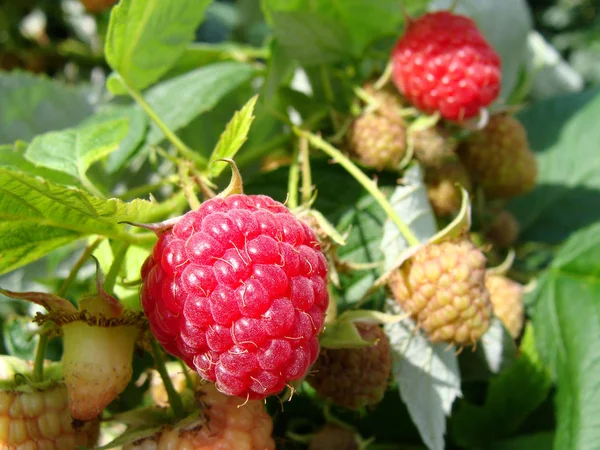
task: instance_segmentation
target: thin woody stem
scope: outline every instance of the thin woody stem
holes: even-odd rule
[[[411,247],[419,244],[419,240],[394,210],[385,196],[373,181],[366,176],[357,166],[340,151],[322,139],[321,137],[298,128],[293,128],[296,134],[307,138],[310,144],[326,153],[333,158],[369,192],[384,210],[389,218],[397,227],[407,242]]]
[[[180,419],[185,418],[185,411],[182,399],[178,392],[176,390],[166,368],[165,361],[162,354],[162,350],[156,340],[152,338],[151,343],[152,353],[156,369],[159,373],[163,382],[168,398],[170,404],[176,417]]]

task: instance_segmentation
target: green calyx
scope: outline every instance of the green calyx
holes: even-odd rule
[[[376,342],[365,340],[361,335],[356,324],[389,324],[398,322],[406,318],[406,315],[392,315],[377,311],[371,310],[351,310],[343,313],[334,321],[327,325],[323,333],[320,338],[320,345],[324,348],[338,349],[347,348],[360,348],[372,346]]]
[[[31,392],[35,390],[45,390],[54,385],[58,384],[62,379],[62,367],[60,363],[49,363],[44,366],[44,381],[38,382],[34,381],[33,372],[34,367],[33,362],[28,362],[14,356],[0,355],[0,390],[4,391],[25,392]]]

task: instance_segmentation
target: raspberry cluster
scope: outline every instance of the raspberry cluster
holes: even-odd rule
[[[186,214],[170,229],[163,233],[142,269],[142,304],[154,335],[168,352],[182,359],[205,379],[216,382],[217,388],[228,394],[253,399],[262,398],[280,392],[288,382],[303,377],[319,353],[318,334],[322,329],[328,298],[326,281],[327,264],[313,231],[296,217],[281,203],[262,195],[233,195],[226,198],[214,198],[203,203],[199,209]]]

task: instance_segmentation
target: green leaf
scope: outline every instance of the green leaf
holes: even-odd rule
[[[12,143],[19,139],[27,141],[44,132],[72,127],[94,111],[87,97],[87,89],[83,87],[71,87],[57,81],[23,72],[0,72],[0,97],[1,101],[0,110],[0,144]]]
[[[151,425],[135,427],[127,429],[124,433],[108,443],[98,448],[98,450],[107,450],[119,447],[120,448],[125,445],[134,443],[134,442],[143,440],[144,438],[148,438],[155,434],[160,432],[164,427],[164,425],[159,425],[151,424]]]
[[[271,53],[270,57],[267,63],[267,70],[264,83],[261,94],[261,99],[270,102],[274,100],[282,87],[292,79],[297,63],[289,57],[277,40],[273,40],[270,45]]]
[[[174,131],[186,125],[195,117],[213,108],[226,95],[242,84],[248,81],[257,71],[249,64],[233,62],[223,62],[204,67],[161,83],[148,90],[145,96],[146,100],[167,126]],[[151,145],[159,143],[165,136],[153,122],[146,142]]]
[[[347,321],[339,321],[327,326],[324,332],[319,339],[320,345],[324,348],[340,349],[341,348],[359,348],[371,346],[372,343],[363,339],[354,323]]]
[[[600,430],[597,426],[600,414],[600,349],[595,343],[600,342],[600,223],[575,233],[563,246],[541,280],[533,296],[536,300],[533,318],[539,352],[543,360],[557,379],[558,389],[556,399],[557,428],[554,449],[581,449],[594,448],[600,440]]]
[[[27,143],[18,140],[14,145],[0,145],[0,166],[15,169],[31,175],[39,176],[49,181],[60,184],[69,185],[74,185],[78,183],[77,178],[69,176],[64,173],[36,165],[25,158],[25,153],[28,147]]]
[[[594,90],[576,94],[571,94],[535,103],[519,116],[527,131],[531,147],[536,153],[538,164],[538,184],[533,191],[512,201],[511,208],[521,223],[522,239],[558,243],[562,241],[576,230],[600,220],[600,210],[597,206],[600,198],[600,160],[597,156],[600,129],[597,125],[597,119],[600,114],[600,91]]]
[[[151,251],[151,248],[147,248],[134,245],[128,247],[124,257],[114,290],[114,293],[119,300],[127,309],[134,310],[141,310],[139,290],[139,285],[127,286],[121,283],[124,281],[131,282],[140,280],[140,269]],[[93,253],[99,263],[104,274],[108,273],[110,268],[114,261],[113,247],[108,240],[103,240]]]
[[[30,317],[25,317],[12,315],[6,319],[2,325],[2,332],[5,346],[9,355],[14,356],[26,361],[31,361],[34,359],[36,347],[38,339],[35,333],[37,326],[33,325]]]
[[[345,230],[352,227],[352,217],[347,217],[348,213],[357,214],[359,208],[365,217],[371,215],[371,211],[364,212],[362,207],[367,208],[371,205],[371,197],[367,195],[361,186],[339,165],[332,165],[327,158],[311,158],[312,181],[318,191],[316,200],[313,207],[319,211],[333,224],[340,222],[344,225],[336,228]],[[244,190],[249,194],[263,194],[271,196],[281,202],[285,202],[287,195],[287,180],[289,173],[289,167],[281,167],[276,170],[259,173],[245,179]],[[356,262],[369,262],[365,258]],[[377,231],[380,233],[381,222]],[[375,214],[379,220],[380,215]],[[343,190],[338,188],[344,186]]]
[[[457,411],[451,418],[455,441],[461,446],[468,448],[482,448],[487,446],[491,441],[512,435],[535,409],[545,400],[549,393],[552,384],[549,373],[537,353],[534,340],[534,329],[528,325],[521,345],[519,354],[512,365],[505,369],[497,376],[491,379],[483,406],[475,406],[465,401],[461,403]]]
[[[193,40],[195,30],[202,21],[210,0],[180,0],[176,1],[150,0],[145,1],[121,0],[111,13],[105,48],[106,59],[110,66],[122,76],[133,89],[141,90],[149,86],[165,74],[185,50],[188,44]]]
[[[332,63],[361,56],[370,44],[387,35],[397,36],[403,21],[403,6],[412,12],[422,10],[428,3],[424,0],[414,0],[409,2],[398,0],[379,0],[375,2],[368,0],[262,0],[262,7],[276,37],[291,57],[297,59],[306,65]]]
[[[25,154],[25,158],[34,164],[65,173],[85,182],[87,169],[95,162],[101,159],[113,151],[119,148],[120,142],[127,134],[128,126],[128,119],[120,119],[86,125],[81,127],[43,134],[35,138],[29,146]]]
[[[254,120],[253,112],[258,96],[253,96],[242,109],[236,112],[231,120],[227,125],[210,157],[208,169],[211,178],[217,177],[224,169],[228,164],[216,161],[219,159],[228,158],[233,158],[246,140],[253,120]]]
[[[43,256],[54,249],[85,236],[96,234],[107,236],[117,240],[137,241],[135,236],[126,234],[117,222],[149,222],[153,220],[153,207],[158,204],[138,199],[128,203],[115,199],[104,200],[77,189],[64,187],[47,181],[5,168],[0,168],[0,274],[5,273],[35,260]]]
[[[0,253],[2,257],[0,261],[0,274],[8,272],[29,263],[37,260],[54,250],[70,243],[82,237],[80,233],[69,229],[46,225],[42,217],[34,223],[21,223],[17,220],[8,221],[3,211],[0,211],[0,216],[3,220],[0,224]],[[0,193],[0,202],[4,203],[4,193]],[[3,180],[0,180],[1,185]]]
[[[225,61],[238,61],[242,62],[256,58],[269,59],[269,51],[265,48],[258,48],[249,46],[234,42],[223,42],[215,43],[195,42],[189,45],[168,73],[167,77],[177,76],[203,66]]]
[[[534,434],[520,436],[495,443],[485,446],[491,450],[547,450],[553,447],[554,437],[554,432],[543,432]]]
[[[257,94],[249,82],[245,82],[222,98],[212,109],[195,118],[179,132],[180,137],[193,149],[208,157],[216,146],[223,131],[237,110],[251,97]],[[290,135],[277,116],[278,112],[274,112],[272,107],[265,100],[264,94],[260,94],[253,113],[255,117],[242,150],[236,155],[236,162],[241,169],[248,164],[254,164],[263,156],[275,148],[271,146],[272,141],[284,141],[279,147],[283,147],[286,138]]]
[[[399,315],[393,315],[374,310],[368,310],[352,309],[345,312],[336,318],[334,322],[327,325],[319,338],[320,345],[324,348],[359,348],[373,345],[374,342],[363,339],[357,327],[357,323],[382,324],[394,324],[406,318],[405,314]]]
[[[148,118],[144,112],[138,106],[134,105],[120,106],[122,105],[110,105],[98,112],[84,121],[80,126],[86,126],[96,124],[102,124],[120,119],[125,119],[128,124],[128,131],[125,137],[121,141],[118,148],[109,154],[106,168],[109,173],[113,173],[119,170],[135,152],[138,149],[144,138],[148,127]]]
[[[312,65],[332,63],[353,57],[352,49],[347,44],[351,40],[346,30],[335,19],[320,15],[314,12],[306,11],[289,12],[285,11],[274,11],[272,15],[274,23],[274,34],[286,52],[306,65]]]
[[[350,204],[344,202],[341,196],[339,207],[344,207],[347,211],[336,226],[342,233],[349,232],[346,241],[346,245],[338,250],[339,257],[344,261],[350,263],[368,264],[379,263],[383,266],[383,256],[380,247],[383,231],[383,226],[386,220],[386,214],[372,196],[366,194],[358,200]],[[372,288],[375,281],[381,274],[381,267],[370,270],[355,272],[341,278],[344,289],[342,293],[343,299],[348,305],[361,301],[364,295]],[[354,180],[348,180],[347,183],[354,183],[361,188]]]
[[[557,49],[538,31],[534,31],[529,35],[528,50],[528,69],[523,81],[524,85],[529,88],[529,93],[524,89],[523,95],[529,94],[529,98],[540,99],[554,97],[560,94],[572,93],[581,91],[584,85],[584,80],[581,74],[577,71],[568,63]]]

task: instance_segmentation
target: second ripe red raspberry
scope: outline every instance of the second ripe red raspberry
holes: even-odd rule
[[[492,103],[500,93],[501,77],[501,61],[497,53],[488,43],[470,18],[444,11],[427,14],[409,23],[405,34],[400,38],[392,52],[391,58],[393,67],[392,78],[397,87],[412,104],[426,113],[438,112],[445,119],[459,121],[477,116],[481,109]]]
[[[185,214],[174,227],[163,233],[142,269],[142,304],[154,335],[168,352],[181,358],[204,378],[216,382],[217,387],[226,394],[255,399],[278,393],[291,381],[302,378],[318,356],[319,348],[317,336],[321,330],[328,301],[326,280],[327,264],[313,231],[296,217],[282,204],[266,196],[255,195],[233,195],[224,199],[216,198],[204,202],[199,209]]]

